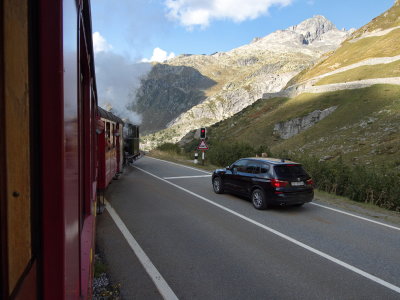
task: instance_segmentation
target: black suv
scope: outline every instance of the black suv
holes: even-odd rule
[[[265,209],[272,205],[293,205],[300,206],[307,202],[311,202],[314,196],[313,185],[313,181],[300,164],[288,160],[268,158],[244,158],[239,160],[224,169],[215,170],[212,175],[212,182],[214,191],[219,194],[228,191],[250,197],[253,204],[256,209]]]

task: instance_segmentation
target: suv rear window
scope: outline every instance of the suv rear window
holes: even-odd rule
[[[278,166],[274,166],[274,170],[278,178],[289,178],[304,177],[309,175],[305,172],[305,171],[301,165],[276,165]]]

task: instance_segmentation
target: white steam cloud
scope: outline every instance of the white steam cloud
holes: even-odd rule
[[[93,34],[93,39],[95,55],[96,74],[98,97],[98,105],[106,109],[111,108],[113,113],[119,117],[133,124],[141,124],[141,116],[138,114],[128,109],[134,102],[136,91],[140,86],[140,80],[148,74],[152,66],[148,63],[133,63],[125,57],[110,51],[114,48],[104,39],[98,31]]]
[[[208,26],[212,20],[218,20],[229,19],[235,22],[240,22],[257,18],[268,13],[269,8],[274,5],[281,6],[286,6],[292,3],[294,0],[209,0],[205,1],[197,0],[166,0],[165,4],[167,8],[167,17],[173,20],[177,20],[180,24],[189,29],[191,29],[195,26],[199,26],[204,28]]]

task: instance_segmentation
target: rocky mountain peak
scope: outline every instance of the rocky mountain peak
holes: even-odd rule
[[[287,30],[293,31],[304,36],[304,44],[310,44],[315,40],[319,40],[323,34],[333,30],[337,30],[336,26],[330,21],[323,16],[317,15],[312,18],[306,20],[297,25],[289,27]]]
[[[334,50],[340,43],[348,37],[350,33],[345,30],[338,30],[334,24],[322,15],[317,15],[304,21],[297,25],[291,26],[283,30],[278,30],[262,38],[256,38],[249,44],[233,50],[236,51],[237,49],[249,51],[256,50],[266,50],[282,52],[291,52],[295,51],[300,52],[307,52],[312,48],[322,53]]]

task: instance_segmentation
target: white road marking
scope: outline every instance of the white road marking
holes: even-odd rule
[[[383,226],[400,231],[400,228],[398,227],[387,224],[370,219],[363,217],[350,213],[337,209],[322,205],[314,202],[310,202],[309,204],[315,205],[320,207],[323,208],[327,209],[340,213],[350,216],[360,219]],[[193,169],[199,171],[205,172],[205,171],[198,169],[190,167],[180,164],[167,161],[154,158],[150,157],[147,158],[149,158],[166,162],[183,167],[190,168],[188,169]],[[207,173],[210,174],[212,173]]]
[[[184,165],[168,161],[155,158],[147,156],[146,157],[146,158],[150,158],[151,159],[160,161],[176,165],[182,167],[183,167],[194,170],[202,172],[208,174],[213,174],[211,173],[197,168],[191,167]]]
[[[189,176],[185,176],[169,177],[164,177],[162,178],[168,180],[171,179],[185,179],[194,178],[209,177],[212,175],[210,174],[206,175],[201,175]]]
[[[337,209],[322,205],[314,202],[310,202],[309,204],[310,204],[327,209],[340,213],[354,217],[362,220],[377,224],[383,226],[393,229],[398,230],[400,230],[400,228],[398,227],[387,224],[373,220],[363,217],[350,213]]]
[[[276,235],[305,249],[326,259],[339,265],[364,277],[398,293],[400,293],[400,287],[392,284],[362,270],[332,256],[316,249],[280,232],[269,227],[265,225],[251,219],[237,212],[225,207],[206,198],[197,194],[178,185],[166,180],[136,166],[134,167],[149,175],[167,183],[200,199],[206,202],[224,210],[242,219]]]
[[[131,248],[150,277],[156,286],[158,290],[164,299],[169,300],[178,300],[178,298],[161,275],[153,264],[140,246],[134,238],[116,212],[109,203],[105,201],[107,210],[117,226],[125,238]]]

